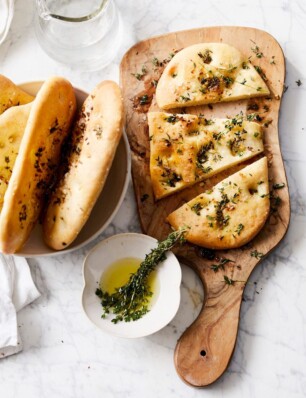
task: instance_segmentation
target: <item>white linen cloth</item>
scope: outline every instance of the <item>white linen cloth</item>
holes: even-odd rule
[[[0,44],[4,41],[7,35],[13,17],[14,11],[14,0],[0,0]]]
[[[17,312],[40,296],[40,294],[33,281],[28,264],[26,259],[20,257],[6,256],[0,254],[0,358],[2,358],[16,353],[22,350],[22,345],[18,331],[17,318],[16,312]]]

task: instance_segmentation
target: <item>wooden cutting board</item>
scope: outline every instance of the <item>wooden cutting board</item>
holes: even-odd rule
[[[133,182],[140,220],[143,232],[158,239],[163,239],[170,231],[170,227],[165,221],[166,216],[184,203],[256,159],[244,163],[181,192],[159,201],[154,201],[149,172],[149,137],[146,113],[150,110],[158,110],[155,99],[155,86],[166,64],[175,52],[189,45],[204,42],[223,42],[234,46],[251,59],[252,63],[262,68],[262,72],[271,91],[271,97],[180,109],[175,112],[203,113],[206,118],[228,116],[233,117],[242,111],[244,114],[257,113],[264,126],[265,153],[269,161],[269,176],[271,187],[271,214],[265,226],[252,242],[242,248],[233,250],[210,252],[190,244],[178,248],[174,251],[181,261],[196,271],[204,285],[205,296],[202,309],[198,317],[187,329],[179,339],[175,351],[174,359],[177,372],[184,381],[193,386],[205,386],[211,384],[221,376],[229,364],[236,342],[241,302],[245,285],[253,269],[283,238],[288,228],[290,213],[289,192],[278,137],[278,121],[281,99],[284,85],[285,65],[282,49],[274,38],[266,32],[252,28],[238,27],[210,27],[172,33],[152,38],[138,43],[127,52],[121,61],[121,81],[126,113],[126,129],[131,149]],[[219,264],[224,258],[232,260],[215,272],[212,268],[212,264]],[[286,184],[283,189],[273,189],[273,184]],[[230,284],[226,283],[224,276],[234,283]],[[142,101],[144,95],[148,96]]]

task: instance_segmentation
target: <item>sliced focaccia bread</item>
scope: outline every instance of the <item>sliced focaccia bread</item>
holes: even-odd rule
[[[0,115],[7,109],[13,106],[19,105],[26,104],[33,101],[34,97],[28,94],[15,85],[12,81],[0,74]]]
[[[165,69],[158,83],[156,90],[156,99],[159,107],[166,109],[235,100],[252,97],[265,96],[269,94],[269,90],[266,84],[247,57],[243,55],[235,48],[223,43],[200,43],[186,48],[176,54],[169,63]]]
[[[1,213],[5,194],[12,172],[19,149],[20,143],[23,136],[32,105],[31,103],[23,105],[15,106],[7,110],[4,114],[0,115],[0,133],[1,131],[0,140],[0,211]]]
[[[43,205],[46,193],[53,181],[60,158],[61,145],[69,130],[76,110],[76,100],[73,88],[67,80],[56,76],[45,81],[32,104],[29,116],[12,173],[4,198],[3,208],[0,217],[0,250],[5,253],[14,253],[23,246],[38,218]]]
[[[189,227],[185,238],[190,242],[207,248],[218,249],[228,249],[240,247],[253,239],[263,226],[268,216],[270,204],[269,194],[267,158],[264,157],[217,184],[211,191],[207,191],[193,199],[169,215],[167,219],[170,224],[176,229],[183,226]]]
[[[59,250],[66,248],[77,236],[90,215],[91,211],[103,188],[111,166],[119,142],[122,134],[123,122],[123,106],[120,89],[117,84],[111,81],[104,81],[97,86],[85,101],[72,133],[72,141],[68,161],[67,169],[51,197],[43,224],[44,237],[45,241],[52,249]]]
[[[194,184],[258,154],[263,151],[262,128],[258,123],[247,121],[240,115],[231,119],[214,119],[208,120],[201,116],[186,114],[171,114],[160,112],[153,112],[148,114],[148,119],[150,139],[150,171],[153,189],[156,199],[160,199],[186,187]]]

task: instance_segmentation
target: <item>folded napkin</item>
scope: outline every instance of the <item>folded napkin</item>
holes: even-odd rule
[[[18,331],[17,319],[16,312],[17,312],[40,296],[40,294],[33,282],[29,267],[26,259],[20,257],[6,256],[0,254],[0,358],[2,358],[16,353],[22,350],[22,345]]]
[[[14,10],[14,0],[0,0],[0,44],[4,41],[8,33],[12,18],[13,18]]]

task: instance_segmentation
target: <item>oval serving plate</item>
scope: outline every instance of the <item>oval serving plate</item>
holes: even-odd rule
[[[111,314],[104,319],[101,318],[102,313],[102,309],[99,298],[95,295],[95,291],[99,286],[99,282],[104,271],[114,262],[122,258],[131,257],[144,258],[151,250],[157,246],[157,240],[146,235],[131,233],[123,233],[105,239],[92,249],[84,260],[83,269],[84,287],[82,295],[82,304],[84,312],[91,322],[97,326],[100,330],[118,337],[129,338],[135,338],[147,336],[156,332],[168,324],[174,317],[179,307],[180,301],[180,285],[182,276],[180,264],[175,256],[171,251],[167,252],[166,259],[156,267],[157,273],[157,288],[153,295],[150,311],[137,321],[113,323]]]
[[[130,156],[129,145],[125,133],[123,135],[118,146],[115,157],[104,187],[93,209],[89,218],[76,239],[68,248],[60,251],[51,250],[43,241],[41,224],[37,223],[28,240],[21,250],[14,255],[27,257],[44,256],[63,254],[79,249],[97,237],[110,223],[116,214],[124,198],[128,186],[130,171]],[[36,95],[43,81],[36,81],[20,84],[19,87],[32,95]],[[79,109],[88,95],[84,90],[74,88],[78,106]]]

